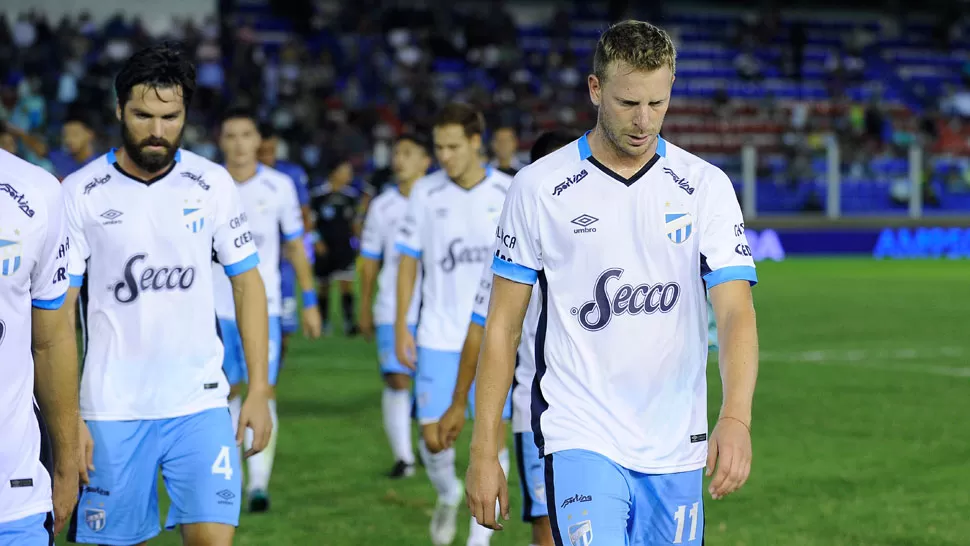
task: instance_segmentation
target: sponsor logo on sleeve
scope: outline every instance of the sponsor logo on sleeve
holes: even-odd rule
[[[589,174],[584,168],[578,173],[566,178],[564,181],[556,185],[552,194],[554,196],[558,196],[570,187],[577,184],[581,181]]]

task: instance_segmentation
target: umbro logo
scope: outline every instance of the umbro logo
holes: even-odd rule
[[[118,224],[123,223],[117,219],[123,215],[123,213],[114,209],[110,209],[99,215],[106,220],[102,225],[107,225]]]
[[[599,219],[587,214],[583,214],[571,220],[571,223],[581,227],[574,229],[574,233],[591,233],[596,232],[596,228],[590,228],[589,226],[599,221]]]
[[[215,494],[222,500],[216,501],[222,505],[233,505],[236,495],[231,491],[227,489],[223,489]]]

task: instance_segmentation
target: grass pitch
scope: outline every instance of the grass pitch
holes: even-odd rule
[[[707,500],[707,546],[937,546],[970,544],[970,480],[967,476],[970,446],[966,416],[970,411],[970,265],[965,261],[876,261],[869,259],[791,259],[782,263],[759,263],[760,284],[755,289],[762,357],[754,414],[754,463],[750,481],[741,491],[721,501]],[[436,495],[422,470],[412,479],[393,481],[382,476],[392,464],[381,423],[380,400],[382,386],[373,344],[337,336],[314,344],[298,338],[292,346],[278,388],[281,430],[271,490],[272,512],[265,514],[243,514],[235,543],[241,546],[430,544],[427,528]],[[530,529],[515,517],[493,540],[493,545],[529,545]],[[709,366],[711,423],[715,419],[721,392],[715,356]],[[466,469],[470,424],[457,444],[459,475]],[[516,472],[512,472],[512,514],[517,515],[522,507]],[[165,546],[180,544],[177,533],[164,532],[149,544]],[[456,546],[465,544],[469,513],[462,510]]]

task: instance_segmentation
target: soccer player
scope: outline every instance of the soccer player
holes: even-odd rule
[[[491,162],[491,165],[498,170],[513,177],[523,166],[521,160],[517,157],[518,147],[518,136],[514,127],[510,126],[501,126],[496,128],[492,136],[491,143],[491,148],[494,158]]]
[[[457,511],[464,489],[455,472],[455,451],[438,444],[437,422],[449,406],[457,378],[460,354],[470,318],[476,288],[483,267],[491,258],[491,243],[511,177],[484,166],[480,158],[484,121],[481,113],[468,105],[453,103],[444,107],[433,122],[433,140],[436,157],[442,169],[418,181],[409,197],[408,209],[397,238],[397,248],[401,253],[397,282],[397,299],[394,331],[397,359],[411,369],[417,364],[416,382],[417,416],[423,430],[419,452],[439,497],[430,525],[431,540],[435,544],[450,544],[455,536]],[[416,339],[410,330],[409,311],[419,269],[423,275],[421,286],[421,308]],[[487,542],[486,530],[472,522],[470,543]],[[508,467],[508,452],[502,446],[503,463]],[[506,419],[510,417],[511,407],[508,399]]]
[[[291,179],[281,172],[261,164],[256,160],[260,137],[254,115],[243,109],[233,109],[224,114],[220,137],[220,147],[225,159],[226,167],[236,184],[249,225],[253,240],[260,256],[259,270],[266,289],[269,320],[269,384],[275,387],[280,369],[280,355],[282,339],[281,322],[281,285],[279,264],[282,253],[291,263],[303,295],[302,323],[305,335],[313,340],[320,336],[321,318],[316,303],[312,272],[303,245],[303,223],[296,190]],[[213,264],[216,311],[225,352],[223,368],[231,386],[229,398],[230,414],[235,422],[240,412],[242,384],[246,379],[246,364],[235,314],[233,287],[221,265]],[[275,397],[268,402],[274,429],[267,448],[247,460],[248,480],[246,489],[251,512],[263,512],[269,509],[268,487],[272,470],[278,432],[278,417]],[[251,449],[252,434],[247,432],[244,449]]]
[[[317,238],[315,243],[316,259],[314,266],[318,281],[318,294],[326,331],[329,317],[331,282],[336,281],[340,290],[345,334],[349,336],[357,335],[357,326],[354,317],[354,281],[356,277],[356,253],[353,247],[354,225],[362,192],[350,184],[353,182],[353,167],[347,158],[338,158],[331,163],[325,180],[310,190],[311,202]]]
[[[79,169],[95,158],[94,141],[95,135],[85,116],[79,113],[72,113],[65,121],[61,131],[62,136],[63,148],[49,151],[49,159],[54,167],[54,173],[61,181],[68,175]]]
[[[258,152],[259,162],[285,174],[293,181],[301,211],[306,239],[313,230],[308,189],[309,179],[305,170],[298,164],[277,159],[279,144],[278,134],[270,124],[261,124],[259,129],[261,140]],[[281,324],[282,338],[279,358],[281,369],[287,353],[289,339],[298,329],[296,289],[297,283],[295,269],[283,255],[280,262],[281,296]]]
[[[116,114],[121,124],[123,146],[89,163],[63,181],[70,248],[68,307],[72,309],[86,274],[88,289],[81,314],[86,342],[79,409],[94,441],[93,466],[71,523],[69,537],[73,542],[125,546],[143,543],[159,533],[156,482],[159,466],[172,503],[165,522],[168,530],[180,525],[183,542],[188,545],[231,545],[240,510],[241,474],[238,446],[247,427],[253,429],[254,442],[246,457],[262,450],[269,440],[272,426],[269,409],[267,301],[256,250],[235,182],[224,168],[179,147],[187,111],[195,89],[195,68],[182,50],[165,42],[139,51],[127,60],[115,78]],[[238,323],[248,367],[249,389],[240,414],[235,441],[227,401],[230,386],[222,370],[223,347],[217,334],[211,264],[213,252],[231,279]]]
[[[68,239],[63,217],[62,189],[56,179],[45,171],[4,151],[0,151],[0,171],[4,172],[0,186],[0,379],[0,435],[0,543],[21,546],[49,546],[67,522],[76,503],[79,474],[78,457],[78,399],[76,338],[70,324],[68,308],[63,305],[67,289]]]
[[[396,235],[407,209],[407,201],[415,182],[426,174],[431,164],[430,145],[425,137],[415,134],[404,134],[398,138],[393,151],[392,164],[397,184],[387,188],[371,202],[365,220],[361,242],[361,303],[359,313],[359,329],[366,339],[372,339],[376,333],[380,368],[386,385],[382,397],[383,423],[396,462],[389,475],[392,479],[414,475],[415,460],[411,437],[412,398],[411,385],[413,370],[401,364],[395,356],[394,327],[396,296],[397,268],[400,254],[395,247]],[[421,292],[414,290],[407,314],[408,329],[413,335],[416,331]],[[376,299],[374,295],[375,283],[377,287]]]
[[[531,428],[531,385],[535,374],[534,343],[539,314],[538,291],[533,290],[523,327],[523,336],[518,348],[512,397],[512,422],[519,476],[523,497],[523,521],[532,524],[534,545],[552,546],[553,542],[545,496],[544,467],[536,449]],[[460,367],[451,405],[442,417],[438,425],[439,444],[451,448],[464,426],[469,395],[475,377],[486,320],[492,281],[491,263],[484,268],[475,299],[472,315],[461,354]],[[540,158],[576,140],[577,136],[563,130],[543,133],[535,142],[530,153],[530,161],[534,163]]]
[[[512,381],[515,353],[534,282],[540,284],[540,314],[536,339],[536,377],[533,388],[533,427],[539,454],[545,458],[546,490],[550,520],[557,543],[642,544],[701,544],[703,540],[703,468],[717,471],[708,489],[715,500],[741,487],[749,473],[751,404],[757,375],[757,335],[750,286],[757,281],[753,260],[734,249],[746,241],[733,230],[743,219],[731,182],[720,169],[658,137],[674,80],[675,50],[666,32],[645,22],[625,21],[605,30],[597,45],[588,89],[599,114],[595,128],[576,142],[523,169],[512,184],[499,227],[490,305],[477,381],[477,407],[467,481],[469,508],[480,523],[500,529],[493,506],[497,498],[508,518],[508,492],[496,454],[503,394]],[[710,291],[720,330],[724,399],[708,450],[706,392],[706,286]]]

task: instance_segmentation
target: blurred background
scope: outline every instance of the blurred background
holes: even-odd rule
[[[199,87],[184,136],[184,147],[218,161],[217,119],[226,105],[249,104],[280,134],[279,157],[301,164],[318,185],[336,159],[351,157],[357,186],[374,190],[390,182],[390,144],[401,131],[426,129],[436,108],[453,99],[482,107],[488,120],[487,153],[499,167],[519,168],[539,132],[560,127],[586,131],[596,122],[585,85],[597,36],[611,23],[631,16],[666,27],[678,47],[677,79],[663,137],[723,168],[734,181],[745,215],[749,250],[760,262],[757,295],[762,370],[756,404],[755,467],[747,487],[724,503],[709,503],[705,533],[709,545],[864,546],[966,545],[970,540],[970,500],[963,487],[970,442],[962,416],[967,413],[970,352],[966,336],[967,270],[965,260],[877,261],[871,258],[970,258],[970,1],[787,0],[783,2],[417,0],[413,1],[197,0],[2,0],[0,21],[0,145],[62,177],[120,142],[112,83],[117,67],[137,48],[162,38],[181,40],[197,59]],[[380,382],[373,345],[361,339],[336,335],[316,345],[296,339],[279,385],[281,428],[271,515],[245,513],[235,544],[424,544],[435,494],[423,478],[391,483],[382,476],[390,462],[380,424]],[[513,520],[494,544],[527,544],[529,527]],[[716,418],[720,388],[716,362],[709,365],[712,418]],[[158,545],[180,544],[176,533],[164,533]],[[520,509],[518,485],[512,483],[514,514]],[[463,475],[467,452],[460,448],[458,466]],[[838,259],[794,255],[856,255]],[[469,426],[458,444],[467,446]]]
[[[6,122],[1,144],[56,173],[65,147],[64,120],[80,117],[91,127],[99,154],[117,141],[112,80],[118,65],[134,50],[161,37],[180,40],[197,56],[199,89],[183,146],[217,160],[216,122],[223,105],[245,103],[256,107],[282,134],[281,157],[297,162],[318,178],[330,155],[353,157],[357,177],[380,186],[386,178],[391,139],[405,128],[421,128],[442,102],[459,99],[480,105],[487,114],[489,129],[512,128],[521,160],[538,132],[555,127],[591,128],[595,118],[585,85],[597,36],[610,22],[630,16],[661,24],[672,34],[679,52],[675,97],[664,125],[664,137],[725,169],[735,182],[749,219],[774,215],[926,217],[970,212],[970,48],[968,2],[922,2],[918,14],[905,2],[784,2],[763,2],[753,9],[745,2],[700,3],[443,0],[406,1],[176,0],[164,2],[5,0],[0,25],[0,118]]]

